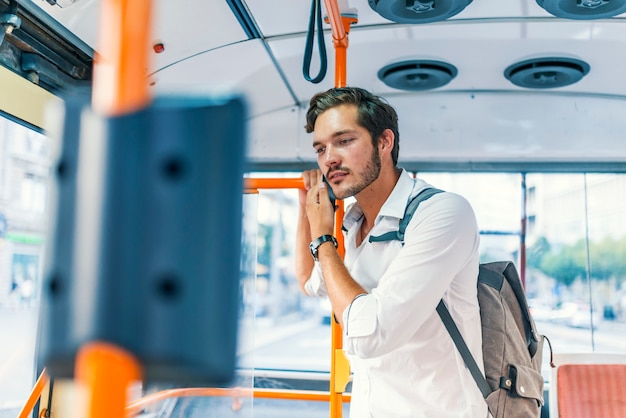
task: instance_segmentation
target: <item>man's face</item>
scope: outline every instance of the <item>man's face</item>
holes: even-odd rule
[[[317,154],[318,164],[322,172],[328,180],[337,198],[342,199],[356,195],[378,178],[381,168],[381,164],[378,149],[373,146],[369,132],[357,123],[357,108],[353,105],[341,105],[330,109],[319,115],[314,126],[313,139],[313,146]]]

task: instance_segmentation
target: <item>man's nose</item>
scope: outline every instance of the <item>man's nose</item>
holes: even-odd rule
[[[333,148],[332,146],[327,148],[325,156],[324,164],[329,168],[335,166],[339,165],[339,161],[340,161],[338,154],[334,151],[334,146]]]

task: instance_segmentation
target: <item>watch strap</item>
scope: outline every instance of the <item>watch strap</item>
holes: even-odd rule
[[[334,236],[329,234],[326,234],[319,237],[310,243],[310,250],[313,257],[317,262],[318,258],[318,252],[319,246],[326,242],[332,242],[336,249],[338,246],[338,244]]]

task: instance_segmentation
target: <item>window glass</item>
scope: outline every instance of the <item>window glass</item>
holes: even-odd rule
[[[535,286],[529,295],[535,317],[542,332],[550,337],[555,352],[625,352],[626,344],[626,201],[623,197],[626,184],[626,176],[622,174],[528,174],[528,184],[532,184],[536,191],[536,199],[528,209],[530,215],[534,217],[534,225],[528,236],[528,274]]]
[[[301,292],[295,274],[295,262],[294,258],[297,218],[299,206],[297,189],[261,189],[257,195],[258,207],[256,246],[257,254],[255,284],[247,284],[245,288],[254,289],[256,296],[254,302],[255,325],[254,332],[254,350],[241,357],[240,364],[244,367],[252,367],[258,370],[269,369],[308,371],[330,371],[330,329],[329,325],[330,305],[324,300],[307,297]],[[292,178],[299,175],[293,172]],[[272,385],[268,379],[267,384]]]
[[[417,173],[419,177],[435,186],[465,196],[474,208],[481,235],[481,262],[512,259],[524,275],[527,295],[540,331],[549,337],[556,352],[589,351],[613,352],[626,350],[626,200],[622,198],[626,185],[626,176],[619,174],[539,174],[502,173]],[[299,292],[292,269],[298,194],[294,191],[262,191],[259,200],[259,259],[257,267],[259,300],[256,332],[267,339],[271,333],[282,337],[271,345],[256,347],[254,360],[257,367],[264,369],[303,370],[329,370],[330,306],[327,300],[308,299]],[[520,268],[522,249],[522,220],[526,214],[525,254],[527,263],[525,269]]]
[[[36,377],[34,367],[37,321],[42,269],[48,225],[47,212],[47,183],[50,170],[51,150],[50,140],[43,135],[0,116],[0,335],[4,336],[0,340],[0,415],[6,413],[16,416],[30,394]]]
[[[521,174],[487,173],[418,173],[417,177],[426,181],[435,187],[464,196],[471,204],[475,213],[480,233],[480,250],[482,262],[501,260],[511,260],[517,262],[519,255],[522,212]]]
[[[292,370],[314,372],[328,372],[330,368],[330,321],[331,309],[328,300],[304,296],[298,286],[294,270],[295,229],[297,224],[298,204],[298,191],[293,190],[259,190],[257,260],[255,352],[243,364],[254,364],[255,370]],[[470,174],[424,173],[417,175],[436,187],[461,194],[467,198],[474,207],[481,232],[481,261],[506,259],[517,261],[520,245],[521,205],[521,174]],[[298,177],[299,173],[263,174],[269,177]]]

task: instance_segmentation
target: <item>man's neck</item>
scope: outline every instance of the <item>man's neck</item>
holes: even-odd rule
[[[369,231],[373,226],[376,218],[382,206],[391,194],[397,183],[402,172],[400,168],[394,167],[390,167],[386,169],[383,168],[378,178],[371,184],[357,195],[355,197],[364,214],[363,224],[364,230]]]

